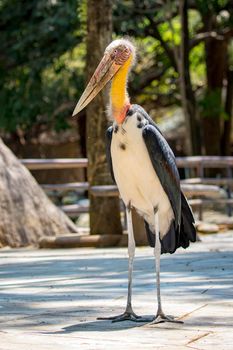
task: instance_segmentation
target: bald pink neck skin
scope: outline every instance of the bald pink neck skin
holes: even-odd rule
[[[127,103],[123,106],[121,110],[117,109],[115,111],[113,105],[112,108],[112,114],[114,118],[117,123],[118,124],[122,124],[124,121],[126,117],[127,113],[131,106],[130,102]]]
[[[111,103],[111,111],[114,118],[117,123],[117,124],[121,124],[125,121],[126,115],[131,105],[129,99],[129,97],[127,91],[127,82],[128,72],[132,62],[132,54],[129,58],[116,74],[113,79],[112,81],[110,93]]]

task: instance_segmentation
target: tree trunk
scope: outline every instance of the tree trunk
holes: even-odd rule
[[[223,40],[219,40],[213,37],[205,39],[205,53],[206,61],[207,83],[207,91],[206,96],[207,96],[203,118],[204,142],[206,155],[221,155],[221,112],[222,100],[222,96],[223,80],[225,75],[226,69],[227,47],[227,41]],[[214,31],[217,26],[216,19],[216,15],[209,13],[208,16],[203,16],[203,24],[206,32]]]
[[[42,236],[52,236],[66,233],[77,232],[77,228],[69,218],[51,202],[29,172],[6,146],[0,138],[0,193],[1,197],[0,204],[0,247],[7,245],[13,247],[17,247],[31,245],[36,245]]]
[[[107,105],[107,100],[106,91],[102,91],[87,108],[87,132],[86,136],[87,144],[87,154],[89,162],[88,173],[88,180],[91,186],[96,185],[104,185],[112,183],[106,159],[105,133],[108,125],[106,113]],[[93,73],[103,55],[106,47],[111,42],[112,28],[112,4],[111,0],[87,0],[88,15],[87,26],[87,76],[88,80]],[[122,229],[120,219],[119,198],[96,198],[90,195],[90,230],[91,234],[122,234]]]
[[[180,78],[180,85],[182,104],[184,112],[186,122],[187,134],[187,149],[189,155],[197,154],[201,154],[201,137],[198,116],[196,105],[196,101],[192,86],[190,75],[189,50],[189,40],[188,17],[188,5],[187,0],[180,0],[179,5],[179,9],[181,20],[181,36],[180,53],[180,57],[178,57],[178,67]]]
[[[227,87],[225,105],[225,111],[227,118],[224,122],[224,127],[222,137],[222,150],[221,154],[224,156],[230,156],[231,154],[231,136],[233,111],[232,112],[233,104],[233,71],[229,66],[226,74],[227,80]]]

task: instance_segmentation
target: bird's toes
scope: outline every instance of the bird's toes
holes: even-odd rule
[[[153,325],[166,322],[181,324],[183,324],[183,321],[180,320],[175,318],[175,317],[170,315],[166,315],[162,313],[161,314],[157,314],[153,321],[149,323],[151,324],[148,325]]]
[[[123,314],[115,316],[109,317],[100,317],[96,319],[101,320],[111,320],[113,323],[118,322],[126,321],[141,322],[151,322],[153,318],[154,317],[140,316],[139,316],[132,311],[131,312],[125,311]]]

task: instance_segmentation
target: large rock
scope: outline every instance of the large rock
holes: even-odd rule
[[[30,173],[6,146],[0,138],[0,229],[0,246],[8,245],[12,247],[17,247],[31,245],[37,245],[41,236],[54,236],[65,232],[70,233],[78,232],[77,228],[71,220],[59,209],[51,202]]]

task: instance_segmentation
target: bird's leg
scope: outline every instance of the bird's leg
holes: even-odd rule
[[[129,257],[128,266],[128,290],[127,303],[126,308],[124,313],[117,316],[110,317],[106,318],[97,318],[104,321],[105,319],[112,320],[112,322],[118,322],[122,321],[129,320],[136,322],[147,322],[152,320],[150,319],[136,315],[133,311],[132,306],[131,300],[132,292],[132,282],[133,264],[135,253],[135,242],[133,230],[132,216],[132,212],[130,206],[130,204],[126,209],[127,220],[128,230],[128,253]]]
[[[165,322],[184,323],[181,321],[177,320],[172,316],[165,315],[162,309],[161,301],[160,284],[160,264],[161,246],[159,230],[159,218],[158,211],[156,211],[155,214],[155,242],[154,253],[155,257],[156,273],[157,296],[157,301],[158,305],[157,312],[155,319],[149,324],[155,324],[163,322]]]

